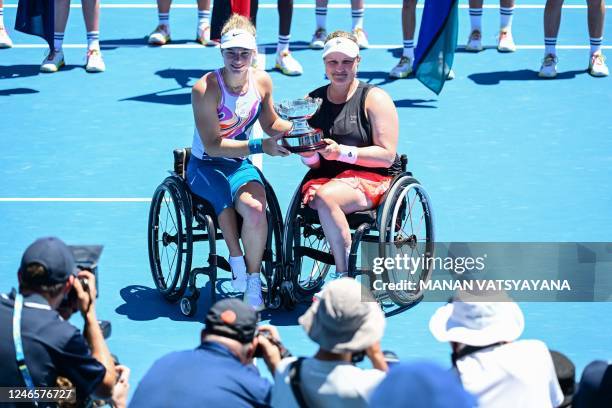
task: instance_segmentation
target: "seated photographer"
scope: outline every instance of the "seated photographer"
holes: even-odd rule
[[[29,246],[23,255],[18,273],[19,292],[14,290],[9,294],[2,294],[0,299],[0,384],[5,387],[55,387],[58,375],[67,378],[76,388],[77,399],[84,400],[91,395],[103,398],[110,398],[117,378],[113,360],[105,342],[96,314],[96,292],[95,277],[90,271],[80,271],[75,276],[76,268],[74,258],[69,248],[58,238],[48,237],[39,239]],[[71,298],[77,303],[73,306],[80,311],[85,323],[83,335],[57,312],[62,302],[73,291]],[[86,290],[82,282],[85,278],[88,282]]]
[[[208,312],[205,321],[206,325],[201,334],[201,345],[195,349],[170,353],[156,361],[141,380],[130,403],[130,407],[164,408],[173,407],[256,407],[270,406],[271,384],[261,376],[252,361],[261,336],[256,336],[258,314],[248,305],[237,299],[224,299],[215,303]]]
[[[302,186],[303,202],[316,210],[335,261],[337,275],[348,273],[348,256],[351,244],[351,237],[346,214],[377,207],[390,185],[392,177],[401,171],[401,161],[396,153],[398,138],[398,114],[391,97],[382,89],[362,82],[356,78],[360,59],[358,41],[352,34],[337,30],[326,38],[323,55],[326,76],[330,79],[330,83],[311,92],[308,96],[322,99],[321,108],[308,120],[309,126],[323,130],[327,147],[316,152],[301,154],[303,162],[311,169],[308,175],[309,180]]]
[[[320,346],[313,358],[281,358],[280,349],[263,336],[259,337],[260,345],[263,350],[264,358],[271,372],[275,372],[275,384],[272,391],[272,407],[367,407],[370,395],[384,378],[388,367],[380,345],[385,325],[384,315],[375,301],[362,301],[361,284],[350,278],[342,278],[331,282],[322,292],[320,300],[315,301],[299,320],[309,337]],[[370,360],[374,369],[363,369],[355,366],[354,362],[360,361],[366,355]],[[278,334],[273,330],[274,337],[279,342]]]

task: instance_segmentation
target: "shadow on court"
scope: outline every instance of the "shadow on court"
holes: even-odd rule
[[[162,79],[173,79],[177,86],[167,89],[147,94],[121,99],[119,101],[133,101],[162,104],[171,105],[191,105],[191,88],[196,81],[212,70],[186,69],[163,69],[154,73]]]
[[[468,78],[480,85],[497,85],[503,81],[530,81],[532,80],[543,81],[547,80],[538,77],[538,72],[534,70],[522,69],[523,70],[509,71],[501,71],[482,73],[477,73],[468,75]],[[575,70],[573,71],[559,72],[554,80],[573,79],[578,75],[585,74],[586,70]]]
[[[17,65],[0,65],[0,79],[12,79],[30,77],[38,75],[48,75],[45,73],[41,73],[39,64],[21,64]],[[77,65],[67,65],[61,68],[60,73],[55,73],[55,75],[61,74],[63,72],[72,70],[76,68],[83,69],[83,66]]]
[[[422,108],[437,109],[437,107],[429,104],[437,101],[434,99],[430,99],[426,100],[422,99],[402,99],[400,100],[394,100],[395,106],[398,108]]]
[[[13,88],[11,89],[4,89],[0,90],[0,96],[22,95],[26,94],[30,94],[39,93],[39,91],[34,89],[26,88]]]

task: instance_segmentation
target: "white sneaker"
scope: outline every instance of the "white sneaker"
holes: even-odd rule
[[[466,51],[474,52],[478,52],[483,50],[481,32],[478,30],[473,30],[470,34],[466,45],[465,48]]]
[[[243,300],[254,309],[259,311],[264,309],[265,307],[262,294],[262,287],[260,277],[258,273],[256,274],[249,274],[247,277],[247,285],[246,290],[244,294]]]
[[[0,48],[10,48],[14,45],[8,34],[7,30],[2,26],[0,26]]]
[[[547,54],[543,60],[538,76],[541,78],[553,78],[557,76],[557,72],[556,67],[557,69],[558,58],[552,54]]]
[[[499,34],[497,50],[500,52],[516,52],[516,46],[513,39],[511,32],[502,30]]]
[[[86,58],[86,63],[85,68],[87,72],[91,73],[95,73],[104,72],[106,68],[103,60],[102,55],[99,49],[91,49],[87,51]]]
[[[609,71],[608,67],[605,62],[605,58],[601,52],[597,52],[599,53],[592,54],[590,58],[589,67],[589,74],[595,77],[604,77],[609,75]]]
[[[312,39],[310,43],[310,48],[315,49],[323,49],[325,41],[325,40],[327,36],[326,30],[323,28],[317,28],[317,29],[313,35]]]
[[[247,274],[245,270],[233,271],[232,269],[232,282],[231,282],[233,289],[237,292],[245,292],[247,289]]]
[[[171,40],[169,28],[167,25],[160,25],[149,35],[148,42],[150,45],[159,46],[164,45],[170,42]]]
[[[397,65],[390,71],[389,76],[392,78],[397,78],[399,79],[408,77],[412,72],[412,60],[406,56],[402,56],[399,61]]]
[[[353,33],[357,39],[357,43],[360,49],[365,49],[369,47],[369,43],[366,32],[361,28],[356,28],[353,32]]]
[[[57,51],[50,51],[46,58],[41,64],[40,71],[46,73],[52,73],[56,72],[65,65],[64,55],[62,50]]]
[[[280,70],[284,74],[290,76],[295,76],[303,74],[303,69],[301,65],[293,56],[289,51],[284,51],[276,55],[276,63],[275,68]]]
[[[196,36],[196,42],[206,46],[215,46],[219,44],[217,42],[210,39],[210,25],[204,24],[198,26]],[[168,42],[169,40],[169,34],[168,36]]]

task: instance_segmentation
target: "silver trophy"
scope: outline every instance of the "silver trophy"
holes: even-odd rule
[[[306,121],[314,115],[322,104],[322,98],[313,98],[307,97],[307,98],[281,102],[275,105],[275,110],[283,119],[291,121],[293,125],[292,129],[283,137],[283,146],[293,153],[300,153],[318,150],[325,147],[326,143],[323,140],[323,132],[319,129],[312,129]]]

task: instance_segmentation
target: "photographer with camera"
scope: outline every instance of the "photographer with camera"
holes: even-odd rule
[[[259,341],[268,367],[275,375],[275,384],[272,391],[272,407],[367,407],[370,395],[383,379],[388,368],[380,343],[384,331],[385,321],[384,315],[377,303],[366,294],[358,282],[349,278],[342,278],[331,282],[321,293],[321,299],[314,302],[304,315],[299,318],[299,322],[310,338],[320,346],[313,358],[282,358],[278,333],[274,330],[268,329],[272,335],[273,343],[265,336],[259,336]],[[363,369],[353,364],[360,361],[367,355],[374,369]]]
[[[130,403],[130,408],[145,407],[149,408],[190,407],[266,407],[270,405],[272,384],[262,376],[252,361],[258,349],[259,340],[264,336],[258,336],[257,323],[259,319],[258,313],[249,305],[238,299],[222,299],[211,307],[205,319],[206,326],[201,333],[201,345],[195,349],[170,353],[156,361],[141,380]]]
[[[13,289],[11,293],[0,296],[0,384],[5,387],[55,387],[58,375],[67,378],[76,387],[77,400],[83,400],[93,394],[97,397],[108,398],[112,396],[117,374],[96,315],[96,290],[95,277],[91,272],[83,270],[77,272],[73,255],[64,242],[56,237],[39,238],[27,248],[23,255],[18,273],[19,291]],[[75,310],[80,311],[85,323],[83,334],[65,319]],[[63,300],[71,297],[75,304],[61,307],[62,315],[58,312]],[[39,403],[38,407],[46,405]]]

